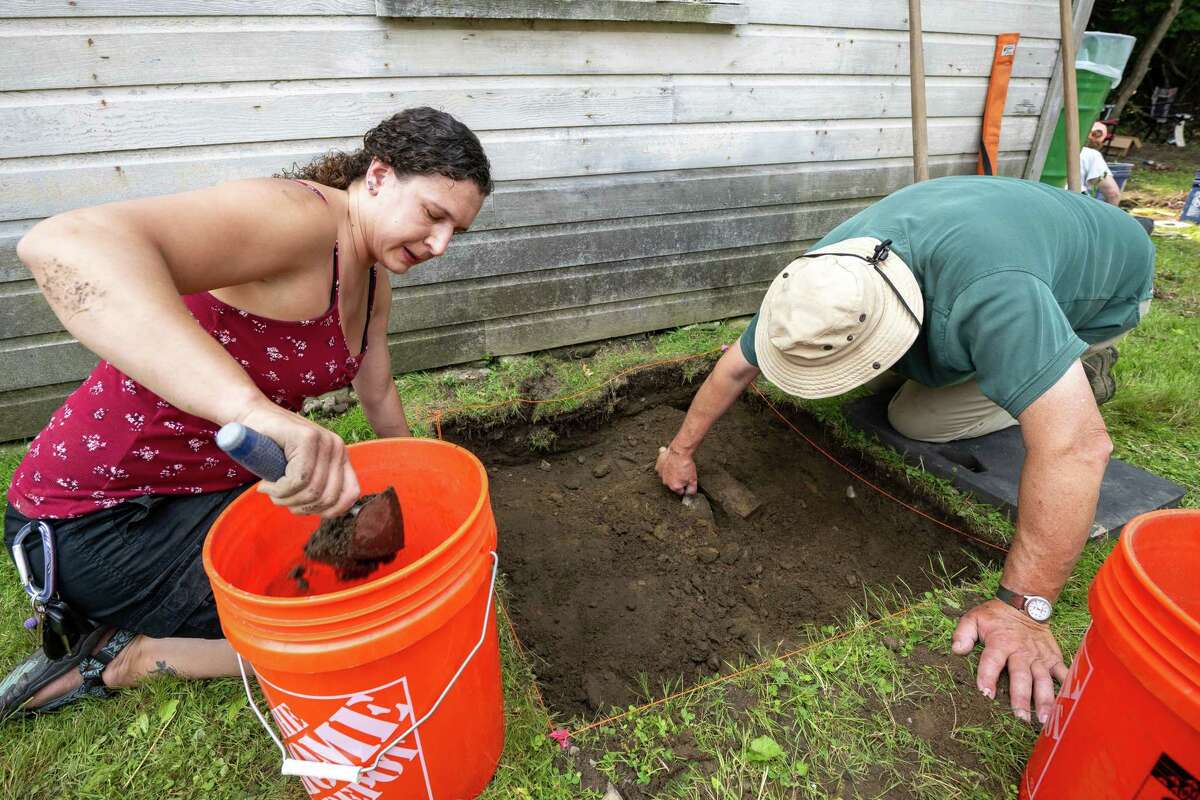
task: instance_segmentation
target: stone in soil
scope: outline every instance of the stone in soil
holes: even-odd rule
[[[711,506],[707,497],[702,494],[686,495],[682,498],[681,503],[682,508],[688,513],[702,520],[715,525],[715,520]]]
[[[750,518],[763,504],[756,495],[721,466],[709,460],[702,460],[698,464],[700,486],[708,496],[725,510],[730,515],[737,515],[743,519]]]
[[[404,544],[403,518],[395,489],[391,487],[382,492],[364,496],[356,505],[358,509],[334,518],[323,520],[304,547],[307,558],[333,566],[341,580],[350,580],[367,576],[381,565],[391,562]]]
[[[347,410],[353,402],[353,395],[349,388],[334,391],[317,397],[310,397],[303,400],[302,413],[306,415],[312,414],[327,417],[335,416]]]

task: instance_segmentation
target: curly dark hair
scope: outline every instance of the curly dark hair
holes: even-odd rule
[[[477,136],[465,125],[449,114],[429,107],[417,107],[403,110],[375,126],[365,134],[363,148],[353,152],[332,151],[316,158],[307,165],[282,171],[277,177],[309,180],[344,190],[355,180],[365,175],[373,157],[385,163],[399,176],[416,175],[440,175],[456,180],[472,180],[486,198],[493,189],[489,161]]]

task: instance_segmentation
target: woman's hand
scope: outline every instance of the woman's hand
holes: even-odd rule
[[[273,439],[283,450],[287,458],[286,474],[278,481],[261,483],[258,490],[269,497],[273,503],[302,515],[317,514],[327,517],[334,517],[347,512],[360,495],[359,483],[349,461],[346,445],[338,435],[300,416],[264,400],[244,414],[237,421]]]

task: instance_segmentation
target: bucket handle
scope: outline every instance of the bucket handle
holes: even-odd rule
[[[410,735],[432,716],[473,658],[486,641],[489,621],[494,601],[496,580],[498,572],[498,554],[493,550],[488,553],[494,560],[480,637],[428,711],[407,729],[381,748],[373,761],[368,765],[355,765],[297,759],[289,756],[285,747],[259,708],[252,694],[244,664],[240,654],[236,654],[243,683],[250,708],[279,749],[283,757],[281,771],[283,775],[323,778],[348,783],[357,783],[364,773],[368,773],[376,769],[383,758],[393,747]]]

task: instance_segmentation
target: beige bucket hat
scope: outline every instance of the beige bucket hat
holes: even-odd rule
[[[859,237],[831,244],[795,259],[774,279],[761,304],[754,345],[761,372],[774,384],[790,394],[811,400],[838,395],[856,388],[891,367],[907,351],[919,334],[924,308],[921,290],[911,270],[896,253],[888,251],[890,244],[871,237]]]

